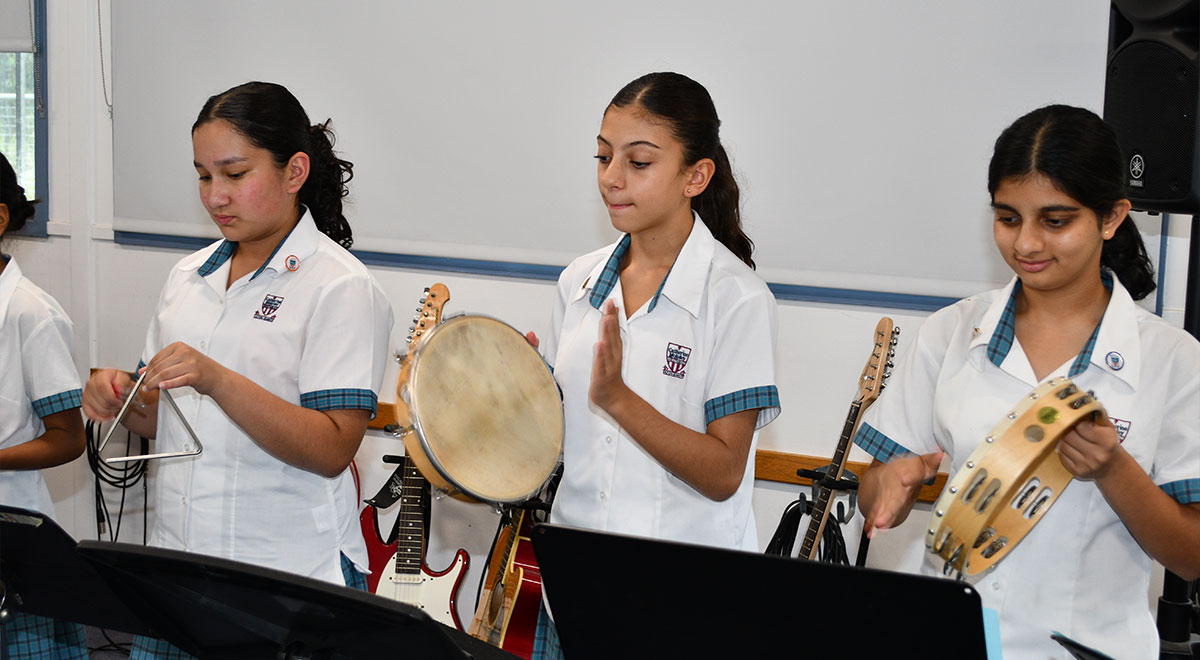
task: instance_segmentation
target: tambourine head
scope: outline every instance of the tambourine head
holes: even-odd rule
[[[1072,480],[1072,475],[1060,462],[1056,449],[1061,436],[1083,419],[1105,412],[1090,393],[1080,391],[1068,377],[1049,380],[1020,401],[990,432],[951,479],[935,504],[926,539],[927,549],[944,559],[946,572],[973,575],[986,570],[1006,556],[1042,518]]]

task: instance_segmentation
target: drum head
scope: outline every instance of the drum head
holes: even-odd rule
[[[528,500],[546,483],[556,467],[562,451],[564,420],[560,394],[552,375],[538,353],[518,331],[500,321],[485,316],[461,316],[448,319],[433,330],[418,347],[409,378],[409,405],[419,438],[436,470],[453,486],[477,500],[499,503],[514,503]]]

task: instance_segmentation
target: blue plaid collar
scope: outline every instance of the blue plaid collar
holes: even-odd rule
[[[1022,286],[1020,279],[1015,277],[1012,288],[996,327],[987,345],[987,357],[995,366],[1000,367],[1011,350],[1015,335],[1015,300]],[[1073,378],[1084,372],[1090,362],[1104,320],[1103,316],[1071,366],[1067,375]],[[1110,271],[1101,268],[1101,279],[1104,286],[1110,291],[1114,289],[1113,277]]]
[[[663,295],[678,306],[689,311],[694,316],[698,316],[702,299],[707,286],[708,273],[713,257],[716,242],[711,233],[698,215],[693,214],[693,226],[689,236],[647,307],[647,313],[653,312]],[[597,310],[611,294],[619,280],[620,264],[628,251],[631,239],[627,233],[618,241],[603,267],[597,266],[599,273],[594,270],[589,281],[593,282],[588,302]]]
[[[298,237],[305,237],[312,231],[316,231],[315,224],[306,207],[301,206],[302,215],[299,221],[277,245],[269,256],[251,276],[251,282],[270,266],[278,270],[278,266],[273,264],[280,252],[281,247],[289,241],[294,235]],[[207,277],[215,272],[233,256],[239,243],[226,240],[222,240],[215,251],[207,258],[197,271],[201,277]],[[311,248],[305,251],[304,257],[311,252]],[[298,246],[292,246],[293,250]]]

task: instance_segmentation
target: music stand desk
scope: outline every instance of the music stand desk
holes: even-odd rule
[[[625,657],[717,658],[776,657],[852,658],[911,657],[986,658],[981,600],[971,585],[950,580],[670,542],[543,524],[533,528],[533,545],[566,659],[573,660]]]
[[[418,608],[357,590],[275,570],[204,555],[118,543],[80,542],[79,551],[160,637],[203,659],[248,658],[316,658],[343,659],[400,657],[429,659],[512,656],[480,642],[439,624]]]
[[[6,599],[5,606],[21,612],[136,634],[144,634],[148,630],[140,618],[129,610],[88,562],[78,554],[76,541],[51,519],[40,512],[0,505],[0,579]]]

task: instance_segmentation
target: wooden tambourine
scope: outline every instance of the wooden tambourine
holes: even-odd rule
[[[1055,378],[1044,383],[1019,402],[993,429],[949,482],[937,501],[926,537],[927,548],[945,560],[944,572],[973,575],[982,572],[1003,558],[1037,523],[1074,477],[1062,464],[1056,450],[1061,437],[1079,422],[1092,416],[1107,414],[1091,392],[1083,392],[1068,378]]]

